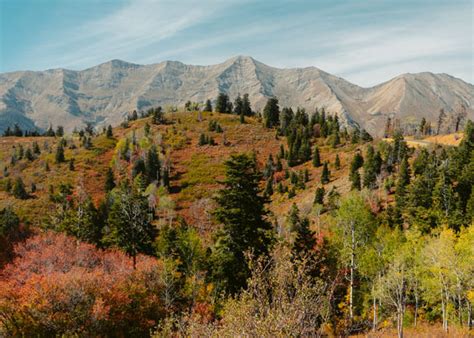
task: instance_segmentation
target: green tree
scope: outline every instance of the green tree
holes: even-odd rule
[[[355,171],[351,173],[349,178],[351,182],[351,189],[354,190],[361,190],[361,178],[360,174],[358,170]]]
[[[338,170],[340,169],[341,165],[339,155],[340,154],[336,154],[335,163],[335,169]]]
[[[401,209],[405,208],[405,204],[407,188],[410,182],[410,167],[406,156],[402,161],[400,165],[397,183],[396,190],[396,199],[397,207]]]
[[[271,224],[265,220],[266,211],[264,205],[265,198],[260,195],[259,182],[261,177],[254,157],[246,154],[236,154],[225,162],[226,170],[226,177],[223,183],[225,187],[219,191],[216,201],[218,206],[214,213],[217,221],[223,224],[223,228],[218,234],[212,257],[213,264],[211,278],[217,285],[219,289],[233,294],[245,286],[250,273],[245,252],[251,251],[254,256],[266,255],[271,244],[273,236]]]
[[[65,162],[64,148],[63,147],[62,142],[59,142],[58,146],[57,147],[55,158],[56,163],[61,163]]]
[[[27,192],[26,191],[25,186],[21,177],[17,177],[13,186],[12,191],[13,196],[18,199],[28,199],[29,196]]]
[[[209,99],[207,99],[205,104],[204,111],[211,112],[213,111],[212,106],[211,100]]]
[[[38,144],[35,140],[35,142],[33,142],[33,150],[34,154],[38,154],[37,155],[41,154],[41,152]]]
[[[280,112],[278,104],[278,99],[273,97],[268,99],[263,111],[263,115],[265,122],[265,127],[268,128],[272,128],[279,125],[279,118]]]
[[[215,111],[221,113],[226,113],[228,110],[229,102],[229,98],[227,94],[220,92],[217,98],[215,107]]]
[[[328,167],[328,163],[326,160],[324,163],[322,172],[321,177],[321,182],[322,184],[326,184],[330,182],[330,171]]]
[[[354,290],[356,286],[356,281],[358,262],[358,258],[361,252],[373,236],[375,229],[375,221],[365,201],[360,193],[352,192],[341,200],[339,208],[336,212],[336,225],[335,230],[337,235],[335,240],[339,249],[339,253],[342,265],[348,270],[349,290],[349,317],[351,321],[354,317]]]
[[[321,166],[321,162],[319,148],[316,146],[314,149],[312,160],[312,163],[314,167],[319,167]]]
[[[110,210],[107,223],[108,223],[109,231],[105,238],[106,243],[115,245],[122,249],[132,258],[134,269],[136,265],[136,258],[139,253],[151,254],[153,250],[152,245],[156,235],[156,229],[150,222],[150,218],[147,198],[141,195],[137,189],[125,181],[113,195],[113,201]]]
[[[132,177],[134,178],[138,176],[139,175],[145,176],[146,174],[146,168],[145,161],[140,157],[134,161],[132,169]]]
[[[235,115],[239,115],[239,116],[243,115],[243,102],[241,97],[239,93],[234,102],[233,108],[233,112]]]
[[[244,116],[249,116],[253,115],[253,114],[250,101],[249,99],[249,95],[250,94],[246,93],[243,95],[242,104],[242,112]]]
[[[113,138],[113,130],[111,125],[108,125],[106,132],[106,137],[109,138]]]
[[[366,159],[363,166],[364,167],[363,186],[368,188],[371,189],[375,188],[376,184],[377,172],[377,163],[375,157],[375,152],[373,146],[369,145],[367,150]]]
[[[145,171],[147,179],[147,183],[151,183],[155,181],[159,181],[160,179],[161,166],[161,162],[160,162],[157,149],[155,145],[154,145],[148,150],[145,165]]]
[[[318,187],[316,190],[315,195],[314,204],[318,204],[323,205],[324,203],[325,190],[324,187]]]
[[[114,174],[112,168],[108,167],[110,168],[107,169],[105,182],[104,187],[106,192],[109,192],[115,188],[115,181]]]

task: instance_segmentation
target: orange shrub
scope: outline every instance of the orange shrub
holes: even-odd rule
[[[166,286],[160,276],[162,269],[162,262],[151,257],[139,256],[137,267],[134,271],[130,258],[120,252],[112,250],[100,250],[89,244],[81,243],[74,239],[63,234],[45,233],[33,237],[15,247],[16,258],[0,272],[0,334],[19,336],[53,336],[62,334],[95,335],[146,335],[166,314],[161,297]]]

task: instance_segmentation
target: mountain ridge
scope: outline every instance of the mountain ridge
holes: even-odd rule
[[[15,123],[26,129],[38,128],[44,129],[51,125],[63,125],[67,131],[91,121],[98,126],[107,124],[118,125],[127,114],[135,109],[140,110],[159,105],[184,105],[185,101],[204,102],[208,99],[214,100],[220,91],[226,92],[232,99],[239,93],[248,93],[254,110],[262,110],[268,97],[275,96],[280,100],[280,106],[302,107],[312,113],[316,107],[324,107],[327,112],[339,114],[343,123],[347,125],[356,124],[378,137],[388,117],[410,123],[415,123],[423,117],[434,123],[440,110],[457,111],[462,104],[466,109],[467,117],[474,120],[474,85],[444,73],[436,74],[431,72],[405,73],[371,87],[362,87],[312,66],[301,68],[278,68],[267,65],[249,56],[239,55],[214,65],[188,65],[178,61],[167,61],[145,65],[114,59],[83,70],[72,70],[59,68],[42,71],[18,71],[0,74],[0,131]]]

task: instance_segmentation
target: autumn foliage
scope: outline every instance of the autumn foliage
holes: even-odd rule
[[[93,245],[82,243],[69,236],[49,232],[35,236],[15,247],[16,257],[11,264],[6,265],[0,276],[0,325],[7,335],[36,336],[53,336],[59,333],[86,335],[90,334],[99,335],[145,335],[166,313],[160,296],[166,288],[161,277],[162,264],[158,259],[142,256],[138,257],[136,270],[133,270],[131,259],[119,251],[108,250],[104,251],[96,249]]]

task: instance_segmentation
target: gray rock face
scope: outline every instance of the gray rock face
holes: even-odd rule
[[[268,66],[249,57],[238,56],[216,65],[206,66],[194,66],[172,61],[148,65],[139,65],[115,60],[81,71],[58,69],[37,72],[23,71],[0,74],[0,131],[16,122],[24,129],[38,128],[45,129],[51,124],[64,126],[67,132],[90,121],[99,126],[108,124],[117,125],[134,109],[143,110],[153,106],[177,105],[182,107],[186,101],[204,102],[208,99],[214,100],[220,91],[225,92],[233,99],[240,93],[248,93],[254,110],[262,110],[268,97],[277,96],[281,106],[302,107],[312,113],[317,106],[331,113],[337,113],[346,124],[356,123],[374,135],[381,136],[387,115],[405,122],[417,123],[423,116],[429,121],[435,122],[441,107],[449,112],[458,109],[462,104],[467,110],[468,117],[474,119],[474,86],[461,80],[445,74],[422,73],[401,75],[389,81],[370,88],[363,88],[314,67],[290,69],[279,69]]]

